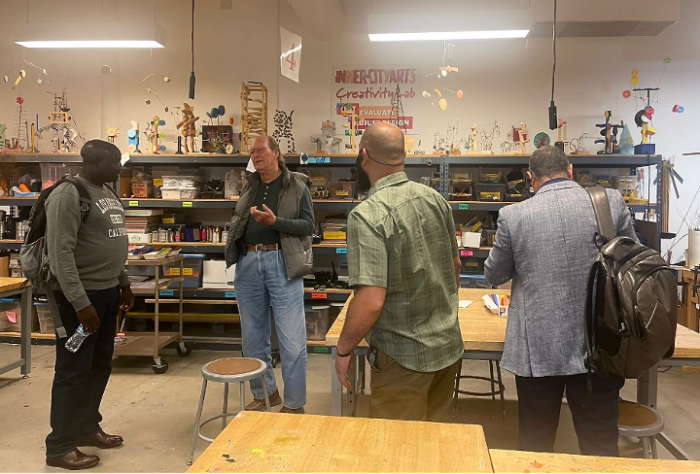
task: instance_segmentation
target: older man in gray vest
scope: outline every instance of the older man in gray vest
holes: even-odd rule
[[[257,137],[251,146],[251,159],[257,171],[248,177],[229,227],[229,237],[225,253],[227,266],[237,263],[234,282],[242,330],[243,355],[263,360],[268,366],[265,378],[272,407],[282,403],[271,365],[271,338],[270,307],[273,311],[275,325],[279,338],[284,386],[284,406],[281,413],[303,413],[306,400],[306,341],[303,276],[310,272],[312,265],[312,236],[315,227],[309,178],[302,174],[288,171],[278,145],[272,137]],[[255,401],[246,406],[246,410],[265,411],[264,394],[261,381],[250,381]]]

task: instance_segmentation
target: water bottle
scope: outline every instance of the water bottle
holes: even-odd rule
[[[81,324],[77,329],[75,333],[69,338],[65,345],[65,348],[72,353],[76,353],[79,349],[85,340],[90,334],[86,332]]]

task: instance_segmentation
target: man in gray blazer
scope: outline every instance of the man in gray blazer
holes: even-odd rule
[[[618,456],[618,391],[624,383],[623,378],[606,378],[593,374],[593,394],[589,407],[582,406],[587,387],[587,370],[584,364],[585,351],[584,328],[588,273],[597,254],[597,248],[594,242],[597,226],[591,201],[586,190],[572,180],[573,168],[565,154],[557,147],[544,147],[534,152],[530,160],[528,173],[536,195],[525,201],[502,208],[499,214],[496,242],[485,263],[485,277],[493,285],[500,285],[512,279],[512,291],[502,366],[515,374],[519,411],[519,450],[549,452],[553,450],[564,390],[571,410],[581,454]],[[637,240],[630,213],[617,189],[607,191],[618,234]]]

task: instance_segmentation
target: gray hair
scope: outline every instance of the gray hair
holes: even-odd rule
[[[567,157],[560,148],[552,146],[538,148],[531,156],[529,163],[529,169],[536,179],[551,178],[568,175],[570,163]]]

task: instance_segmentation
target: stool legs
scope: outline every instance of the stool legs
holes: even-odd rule
[[[224,386],[223,405],[223,409],[222,414],[225,414],[222,418],[222,429],[223,431],[226,427],[227,422],[227,418],[225,415],[228,411],[229,386],[229,384],[225,382]]]
[[[263,376],[262,375],[261,379],[264,396],[265,403],[266,407],[266,411],[270,412],[271,410],[267,386]],[[242,393],[241,398],[243,401],[243,389],[242,387]]]
[[[188,460],[188,465],[192,465],[193,458],[196,440],[197,440],[202,410],[206,392],[207,384],[207,380],[203,378],[203,382],[198,406],[195,420],[193,437],[192,439],[190,452]]]
[[[657,437],[653,436],[651,437],[650,438],[651,450],[652,458],[654,459],[658,459],[657,447],[656,438]]]
[[[651,449],[649,437],[643,437],[641,438],[644,454],[644,458],[651,458]]]
[[[494,374],[493,361],[489,359],[490,376],[491,390],[491,394],[492,400],[495,400],[495,387]]]
[[[245,384],[246,383],[242,382],[238,385],[240,385],[240,404],[241,412],[246,410],[245,409]]]

